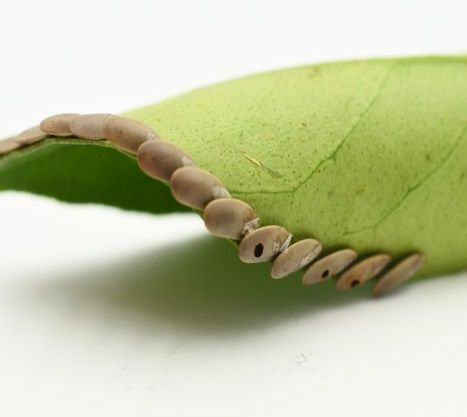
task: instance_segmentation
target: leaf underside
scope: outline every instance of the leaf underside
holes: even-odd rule
[[[467,267],[467,91],[467,57],[427,57],[386,60],[355,61],[297,68],[257,75],[201,89],[167,101],[128,113],[129,117],[142,121],[155,129],[164,140],[174,142],[189,153],[199,165],[218,176],[234,196],[251,204],[265,224],[279,224],[289,229],[297,238],[312,237],[320,239],[326,248],[352,247],[362,254],[384,251],[396,257],[419,250],[427,255],[427,262],[420,275],[455,271]],[[106,142],[53,138],[0,158],[0,190],[24,190],[76,203],[92,202],[154,213],[164,213],[187,210],[173,199],[167,186],[144,175],[133,158],[116,150]]]
[[[189,209],[181,205],[172,198],[169,188],[164,184],[148,177],[141,171],[133,158],[99,142],[74,139],[46,139],[45,141],[13,154],[0,162],[0,190],[15,190],[32,192],[56,198],[63,201],[78,203],[99,203],[118,207],[124,209],[141,211],[159,214],[171,212],[188,211]]]

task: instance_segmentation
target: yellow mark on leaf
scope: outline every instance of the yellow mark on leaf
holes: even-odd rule
[[[249,160],[251,162],[259,167],[263,166],[262,165],[258,160],[244,152],[243,151],[243,156]]]

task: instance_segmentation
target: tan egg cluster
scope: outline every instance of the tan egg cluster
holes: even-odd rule
[[[150,177],[168,183],[175,199],[186,206],[202,211],[205,224],[210,233],[217,236],[239,241],[239,259],[247,263],[272,261],[271,276],[277,280],[303,269],[303,285],[317,284],[337,275],[336,288],[340,290],[350,290],[381,274],[373,290],[374,296],[379,296],[391,290],[407,280],[420,268],[426,258],[420,253],[411,254],[387,270],[392,258],[386,254],[376,254],[354,263],[358,256],[354,250],[346,248],[329,253],[325,256],[319,257],[323,249],[321,243],[314,239],[303,239],[291,244],[292,234],[280,225],[260,226],[260,221],[254,210],[246,202],[233,198],[220,180],[215,176],[197,166],[191,156],[174,144],[162,141],[155,131],[143,123],[123,117],[106,114],[88,114],[62,113],[44,119],[39,126],[27,130],[14,137],[0,141],[0,156],[26,146],[31,145],[51,136],[63,137],[74,136],[86,140],[107,140],[119,149],[136,155],[140,168]]]

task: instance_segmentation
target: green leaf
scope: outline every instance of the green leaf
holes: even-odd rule
[[[167,186],[146,176],[139,168],[135,160],[109,146],[103,146],[102,142],[64,139],[47,139],[42,143],[29,147],[0,159],[0,190],[12,189],[37,193],[74,203],[100,203],[119,207],[124,209],[161,213],[189,210],[173,199]]]
[[[383,251],[397,257],[415,251],[425,252],[427,259],[422,275],[460,270],[467,266],[467,81],[467,57],[425,57],[347,62],[303,67],[261,74],[201,89],[127,114],[153,127],[163,139],[175,143],[192,155],[199,165],[219,177],[233,195],[251,204],[265,224],[279,224],[287,228],[298,238],[316,237],[328,248],[350,246],[362,254]],[[47,195],[71,202],[97,202],[129,209],[161,213],[184,209],[173,200],[167,187],[143,175],[133,159],[104,143],[64,139],[49,139],[0,159],[0,189],[18,189]]]

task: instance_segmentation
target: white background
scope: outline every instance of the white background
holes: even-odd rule
[[[297,277],[283,282],[270,281],[266,265],[246,266],[237,261],[234,249],[224,242],[207,236],[200,219],[193,215],[156,217],[90,205],[74,206],[10,191],[0,195],[0,416],[240,416],[353,416],[457,416],[466,414],[467,330],[467,275],[450,276],[416,283],[383,300],[373,301],[364,289],[348,295],[335,292],[332,285],[302,289]],[[412,1],[214,1],[20,1],[0,3],[0,137],[33,125],[47,115],[66,111],[115,113],[153,102],[188,89],[253,72],[306,63],[347,58],[417,54],[467,52],[466,1]]]

